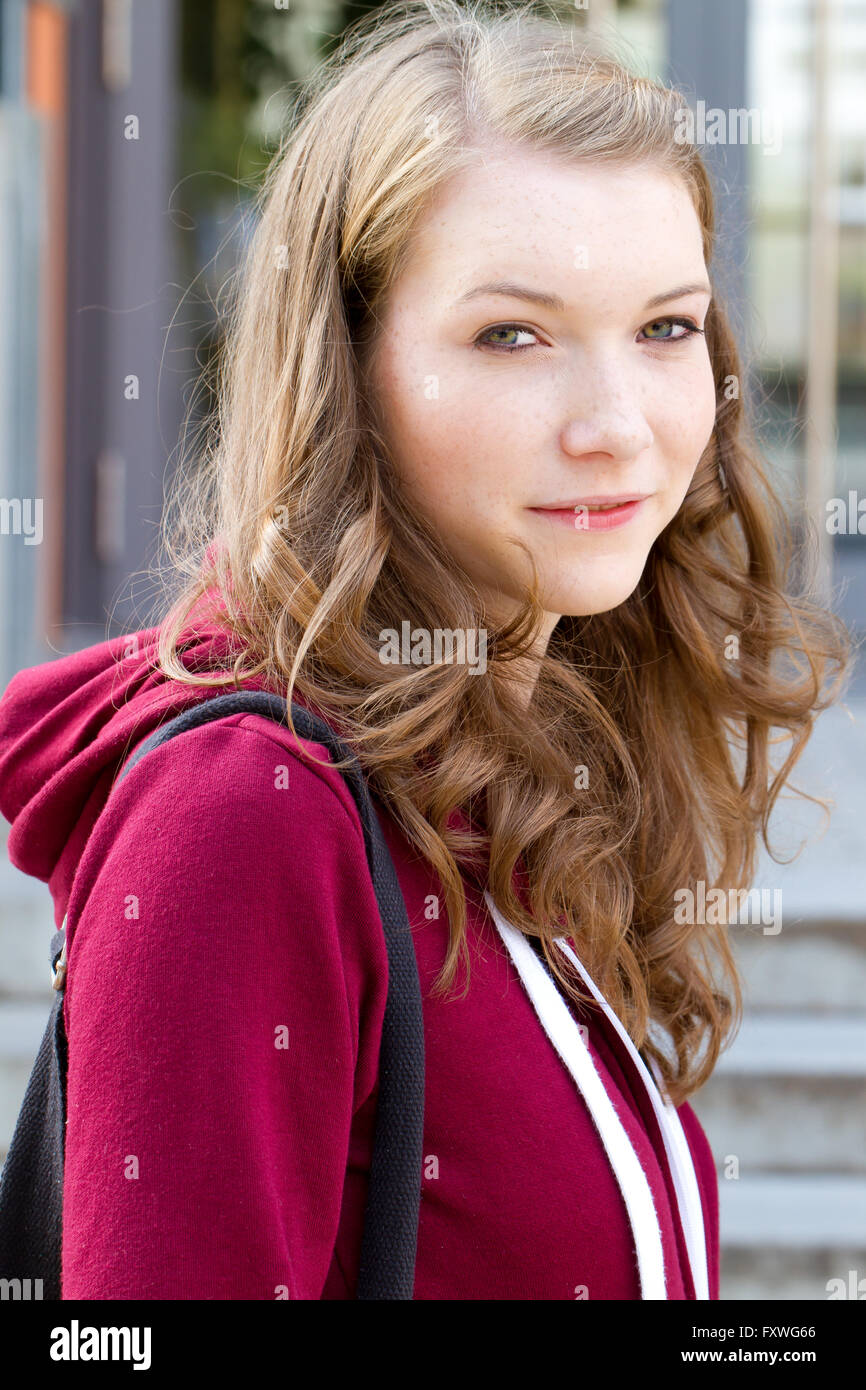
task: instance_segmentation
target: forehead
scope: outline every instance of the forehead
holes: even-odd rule
[[[545,151],[510,150],[479,154],[473,162],[442,184],[415,224],[400,279],[406,294],[423,288],[427,294],[451,300],[486,279],[527,277],[539,288],[555,287],[569,303],[576,295],[583,299],[593,286],[627,280],[632,287],[676,283],[699,275],[704,265],[700,222],[684,182],[651,163],[619,165],[570,160]]]

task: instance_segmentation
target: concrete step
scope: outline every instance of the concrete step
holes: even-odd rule
[[[743,979],[745,1010],[769,1012],[794,1009],[818,1013],[866,1011],[866,918],[836,921],[804,919],[789,922],[783,917],[782,931],[776,936],[764,935],[758,926],[737,926],[730,928],[732,948]]]
[[[720,1225],[725,1249],[755,1250],[842,1251],[859,1252],[860,1271],[866,1275],[866,1177],[825,1173],[814,1173],[807,1175],[764,1174],[720,1181]]]
[[[778,799],[770,823],[770,842],[777,856],[792,862],[778,863],[762,850],[757,867],[755,886],[781,888],[783,896],[783,929],[799,920],[814,922],[862,922],[866,916],[863,901],[863,868],[866,852],[866,698],[854,696],[822,713],[816,721],[813,734],[793,773],[793,783],[805,793],[831,802],[829,823],[822,808],[787,790]],[[780,745],[780,758],[787,749]]]
[[[866,1078],[866,1013],[854,1013],[826,1016],[803,1012],[779,1010],[776,1014],[746,1014],[732,1045],[720,1055],[713,1076],[808,1077],[812,1076]]]
[[[824,1301],[832,1297],[850,1299],[854,1290],[860,1299],[866,1298],[866,1282],[857,1290],[861,1280],[866,1280],[866,1249],[844,1246],[832,1250],[756,1249],[736,1247],[721,1250],[720,1300],[756,1303],[779,1300]],[[741,1320],[754,1324],[756,1319],[746,1312]]]
[[[866,1080],[847,1077],[821,1076],[791,1078],[784,1076],[724,1076],[716,1074],[691,1102],[706,1133],[720,1171],[737,1170],[743,1175],[771,1171],[785,1175],[820,1170],[866,1176]]]
[[[760,1173],[801,1174],[814,1170],[866,1176],[866,1015],[828,1015],[779,1012],[746,1017],[732,1046],[722,1055],[709,1081],[690,1100],[706,1132],[721,1172],[739,1172],[741,1179]]]

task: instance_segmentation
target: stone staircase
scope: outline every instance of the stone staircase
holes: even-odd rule
[[[736,1039],[692,1103],[708,1135],[719,1169],[722,1258],[721,1296],[725,1299],[827,1299],[829,1280],[841,1280],[866,1298],[866,906],[862,887],[866,852],[866,699],[859,696],[821,716],[794,782],[806,791],[836,801],[828,829],[821,812],[802,801],[785,800],[775,811],[773,844],[787,859],[806,835],[807,845],[795,861],[780,866],[764,854],[756,885],[782,890],[782,926],[777,935],[765,934],[759,924],[728,927],[744,985],[744,1023]]]
[[[744,978],[744,1023],[732,1047],[722,1056],[711,1079],[691,1100],[716,1156],[719,1174],[722,1257],[721,1293],[724,1299],[826,1299],[828,1280],[866,1277],[866,920],[802,921],[784,927],[778,937],[760,935],[760,926],[734,926],[736,955]]]

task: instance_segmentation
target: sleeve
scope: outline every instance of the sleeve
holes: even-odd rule
[[[261,716],[240,715],[179,736],[147,754],[115,790],[82,856],[68,909],[72,929],[65,1005],[69,1050],[61,1295],[65,1299],[319,1299],[331,1264],[341,1207],[352,1117],[374,1088],[387,989],[387,953],[356,808],[338,770],[313,768],[291,747],[261,729],[276,728]]]

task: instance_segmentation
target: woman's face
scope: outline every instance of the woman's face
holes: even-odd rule
[[[634,592],[653,542],[679,508],[715,424],[715,389],[705,338],[683,326],[702,328],[711,297],[697,216],[683,184],[651,167],[594,167],[505,148],[445,184],[417,226],[406,265],[391,290],[368,366],[371,401],[405,488],[484,595],[493,617],[509,616],[531,571],[514,538],[525,541],[537,563],[548,637],[561,614],[582,615],[612,610]],[[613,499],[640,499],[606,515],[595,507]]]

